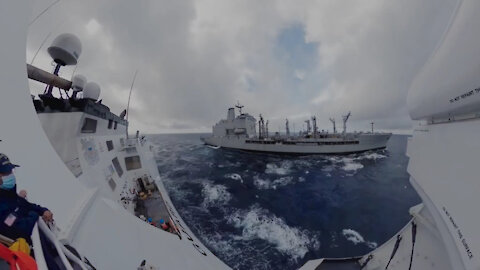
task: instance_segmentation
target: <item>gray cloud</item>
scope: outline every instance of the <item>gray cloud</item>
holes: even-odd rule
[[[284,118],[289,117],[299,128],[305,117],[316,114],[322,128],[331,128],[327,117],[334,116],[339,120],[342,113],[352,110],[352,129],[369,129],[369,121],[375,121],[378,129],[401,130],[409,129],[411,124],[406,109],[406,94],[413,77],[426,60],[435,46],[448,22],[453,5],[450,1],[412,0],[397,2],[375,0],[364,2],[339,1],[329,2],[295,1],[227,1],[199,0],[160,1],[146,0],[139,1],[88,0],[76,2],[64,1],[55,6],[30,27],[27,54],[28,63],[46,35],[52,32],[47,44],[59,33],[70,32],[79,36],[83,44],[83,52],[76,71],[99,83],[102,87],[102,98],[117,114],[126,107],[129,89],[135,69],[139,71],[132,98],[130,119],[132,128],[148,132],[179,132],[208,131],[214,123],[226,114],[226,109],[239,99],[246,107],[247,111],[256,116],[261,113],[271,120],[273,130],[283,127]],[[49,57],[44,47],[33,64],[45,69],[51,69]],[[52,1],[43,0],[35,2],[37,14]],[[60,75],[69,78],[74,67],[65,67]],[[31,91],[36,94],[44,89],[39,85],[31,82]]]

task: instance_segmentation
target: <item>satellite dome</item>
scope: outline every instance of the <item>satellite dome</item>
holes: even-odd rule
[[[77,64],[77,62],[82,50],[82,47],[80,39],[74,35],[69,33],[61,34],[54,39],[51,46],[48,48],[48,52],[55,62],[61,65],[73,65]]]
[[[87,83],[87,79],[85,76],[81,75],[74,75],[76,76],[72,77],[72,89],[75,91],[82,91],[85,87]]]
[[[86,99],[98,100],[101,91],[100,87],[97,83],[93,82],[88,82],[85,86],[83,92],[83,98]]]

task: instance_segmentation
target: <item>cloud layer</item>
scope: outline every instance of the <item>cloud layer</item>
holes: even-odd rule
[[[239,100],[248,112],[256,116],[261,113],[271,121],[271,130],[283,130],[285,117],[295,124],[298,132],[305,118],[315,114],[321,128],[331,128],[327,118],[334,116],[339,121],[342,114],[352,110],[351,129],[369,129],[369,122],[374,121],[378,129],[393,130],[408,130],[411,124],[406,109],[406,94],[413,78],[434,49],[448,22],[454,5],[453,1],[409,0],[398,2],[375,0],[357,2],[347,1],[253,1],[186,0],[170,1],[147,0],[135,1],[88,0],[84,1],[62,1],[54,6],[31,26],[28,40],[27,61],[29,63],[45,37],[51,33],[33,64],[48,70],[52,69],[46,47],[58,33],[71,32],[79,36],[83,44],[83,51],[76,72],[101,85],[103,101],[119,114],[126,106],[129,89],[135,70],[139,70],[132,97],[130,119],[132,128],[151,133],[209,131],[211,126],[226,114],[226,109]],[[42,0],[36,2],[33,17],[53,1]],[[75,67],[65,67],[60,74],[69,79]],[[44,91],[40,85],[31,82],[32,94]]]

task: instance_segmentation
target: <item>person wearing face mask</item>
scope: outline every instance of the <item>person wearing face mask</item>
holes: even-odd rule
[[[24,198],[18,195],[16,189],[16,180],[13,169],[19,165],[12,164],[7,156],[1,153],[0,154],[0,234],[1,234],[12,239],[23,238],[30,242],[30,237],[36,222],[40,216],[47,222],[53,221],[53,214],[46,208],[29,202]]]

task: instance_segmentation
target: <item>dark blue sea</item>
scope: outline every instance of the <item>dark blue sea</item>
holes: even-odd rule
[[[213,149],[202,144],[200,140],[201,134],[183,134],[179,135],[154,135],[149,138],[157,145],[156,156],[160,173],[173,202],[186,223],[201,241],[224,262],[234,269],[297,269],[309,260],[324,257],[346,257],[365,254],[389,239],[410,220],[408,208],[420,203],[420,199],[409,183],[409,176],[406,171],[408,159],[405,155],[408,136],[393,135],[385,150],[342,156],[326,156],[322,155],[293,157],[264,154],[257,154],[221,149]]]

